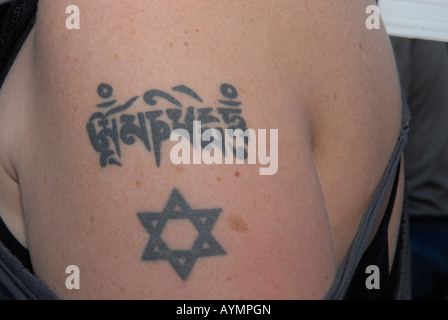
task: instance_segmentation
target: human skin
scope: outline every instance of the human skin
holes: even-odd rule
[[[1,155],[2,194],[0,199],[2,217],[18,239],[29,248],[35,273],[61,298],[74,299],[319,299],[325,296],[393,151],[399,133],[401,105],[396,67],[385,30],[367,30],[365,10],[370,1],[273,1],[134,1],[130,2],[58,1],[42,0],[39,5],[38,19],[0,93]],[[140,140],[131,145],[121,144],[121,153],[113,156],[121,165],[107,161],[101,166],[99,152],[94,147],[87,126],[98,105],[106,101],[97,90],[104,82],[114,87],[111,98],[122,104],[139,97],[125,113],[136,116],[143,114],[149,129],[151,119],[145,113],[161,110],[166,118],[167,104],[151,106],[142,97],[152,88],[169,93],[174,86],[185,85],[197,92],[203,102],[194,101],[195,112],[201,106],[211,108],[217,118],[222,84],[230,84],[237,89],[242,117],[250,129],[278,129],[278,171],[273,175],[259,175],[259,165],[172,165],[169,150],[176,143],[163,140],[158,165],[154,147],[149,151]],[[163,213],[174,190],[178,190],[183,200],[194,210],[204,210],[205,214],[219,208],[219,214],[204,234],[195,224],[172,224],[171,231],[165,234],[150,233],[150,222],[139,217],[139,213]],[[209,256],[198,256],[187,275],[163,259],[152,261],[143,258],[150,240],[160,236],[164,241],[180,245],[206,235],[216,240],[222,250],[212,243]],[[73,3],[81,10],[80,30],[67,30],[65,8]],[[81,285],[80,290],[68,290],[65,284],[69,264],[80,267]],[[400,215],[401,185],[390,228],[390,247],[393,254]],[[183,122],[188,104],[182,110]]]

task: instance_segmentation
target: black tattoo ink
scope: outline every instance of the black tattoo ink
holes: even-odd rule
[[[105,99],[107,99],[111,97],[113,93],[113,89],[110,85],[106,84],[102,84],[98,86],[98,90],[97,91],[99,96]],[[100,108],[106,108],[116,103],[116,100],[112,100],[104,103],[98,104],[96,105]]]
[[[150,120],[151,127],[153,140],[153,144],[155,153],[157,166],[160,167],[161,145],[162,141],[168,140],[170,136],[170,130],[169,125],[165,122],[156,119],[164,113],[160,110],[157,111],[151,111],[146,113],[147,118]]]
[[[214,209],[192,209],[177,189],[174,189],[169,199],[162,212],[138,212],[138,218],[151,237],[142,255],[142,261],[154,261],[165,260],[169,262],[182,280],[187,280],[196,262],[199,258],[223,255],[227,254],[211,233],[212,229],[218,218],[222,209],[218,208]],[[186,219],[190,220],[198,232],[198,236],[194,242],[190,250],[174,250],[170,249],[161,236],[168,220]]]
[[[238,94],[236,88],[229,84],[222,84],[220,90],[221,88],[221,92],[224,97],[232,100],[237,98]],[[242,102],[235,101],[223,100],[219,100],[218,102],[227,106],[233,106],[235,107],[240,105],[241,103]]]
[[[145,116],[142,112],[138,113],[139,126],[134,124],[135,119],[135,115],[121,115],[120,121],[123,125],[120,131],[120,137],[123,142],[128,145],[131,145],[135,143],[135,136],[137,136],[143,143],[147,151],[151,151],[151,147],[149,139],[146,125],[145,120]]]
[[[120,158],[121,156],[119,141],[117,127],[117,123],[116,119],[111,119],[112,127],[108,127],[110,121],[105,116],[103,113],[95,113],[90,119],[87,125],[87,129],[90,140],[93,147],[100,155],[100,163],[101,167],[106,167],[108,164],[121,166],[121,163],[119,161],[112,157],[116,153]],[[112,150],[110,141],[113,142],[115,151]],[[96,127],[102,128],[98,133]]]
[[[198,94],[188,87],[183,85],[175,87],[172,90],[176,91],[181,92],[190,96],[196,100],[200,102],[203,102],[201,98],[198,95]]]
[[[202,124],[206,124],[215,122],[219,122],[219,118],[210,115],[210,113],[214,110],[211,108],[204,108],[202,109],[198,109],[198,121],[201,121]]]
[[[240,129],[244,132],[247,128],[245,120],[242,116],[241,102],[237,101],[238,95],[237,89],[229,84],[220,85],[220,91],[225,99],[217,102],[224,106],[216,109],[205,106],[190,106],[186,109],[180,99],[191,97],[190,102],[205,104],[200,96],[192,89],[184,85],[174,86],[171,93],[155,89],[149,90],[140,97],[136,96],[130,99],[126,103],[116,106],[118,100],[110,100],[114,92],[113,87],[105,82],[98,86],[97,91],[99,97],[107,101],[95,105],[102,110],[93,114],[86,125],[88,135],[93,148],[100,156],[100,164],[102,168],[112,165],[122,166],[120,161],[122,150],[122,143],[129,146],[135,144],[138,138],[148,152],[154,151],[157,166],[161,167],[161,155],[163,142],[169,140],[172,131],[183,128],[189,135],[190,141],[194,147],[200,147],[204,149],[210,142],[202,140],[200,146],[194,145],[193,121],[198,121],[205,125],[201,129],[201,135],[208,129],[216,129],[221,133],[222,141],[211,141],[222,150],[225,156],[227,150],[225,140],[225,129],[233,130]],[[140,112],[132,114],[127,112],[133,105],[142,104],[151,109],[146,112]],[[235,157],[238,151],[233,147],[232,153]],[[244,150],[244,159],[247,159],[247,150]],[[248,146],[248,139],[245,139],[244,144]],[[167,103],[175,108],[165,107]]]
[[[160,97],[167,100],[171,103],[181,108],[182,108],[182,106],[180,102],[171,95],[162,91],[156,90],[150,90],[144,94],[144,100],[147,104],[151,106],[154,106],[159,102],[153,98],[159,96]]]

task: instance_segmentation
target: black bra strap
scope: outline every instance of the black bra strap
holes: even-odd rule
[[[10,231],[1,218],[0,219],[0,242],[11,252],[22,264],[22,265],[32,273],[33,273],[33,270],[30,257],[29,252],[14,236]]]
[[[351,300],[357,299],[372,300],[388,299],[389,295],[389,289],[391,285],[389,269],[388,231],[388,227],[395,203],[400,175],[400,162],[397,171],[388,204],[379,228],[373,240],[363,255],[354,275],[344,299]],[[367,267],[372,265],[377,266],[379,270],[379,279],[380,289],[368,289],[366,285],[366,279],[371,274],[366,274]]]

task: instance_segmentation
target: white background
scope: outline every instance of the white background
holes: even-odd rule
[[[379,6],[381,10],[381,14],[387,30],[390,35],[412,38],[441,41],[448,42],[448,0],[379,0]]]

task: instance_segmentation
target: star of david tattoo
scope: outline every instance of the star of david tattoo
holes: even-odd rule
[[[169,199],[162,212],[140,212],[137,214],[140,221],[150,235],[149,241],[143,253],[142,258],[143,261],[152,261],[165,260],[169,262],[172,267],[177,273],[181,279],[185,281],[190,274],[198,258],[214,256],[225,255],[225,251],[211,233],[213,227],[219,216],[222,209],[218,208],[212,209],[192,209],[177,189],[174,189]],[[173,220],[177,219],[189,219],[199,233],[190,250],[171,250],[161,236],[163,231],[169,220]]]

